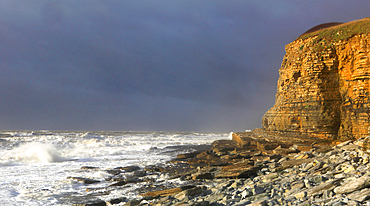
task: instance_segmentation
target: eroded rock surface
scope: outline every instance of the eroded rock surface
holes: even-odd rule
[[[370,18],[322,29],[311,35],[299,38],[285,47],[286,52],[279,73],[275,105],[264,115],[262,123],[264,130],[281,133],[287,135],[304,135],[315,137],[334,139],[357,139],[368,135],[370,127],[369,115],[370,111],[370,38]],[[352,32],[358,30],[358,33]]]

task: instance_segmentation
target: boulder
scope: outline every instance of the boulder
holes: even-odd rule
[[[239,146],[237,142],[233,140],[217,140],[212,143],[212,150],[216,155],[220,156],[226,154],[231,151],[235,150],[235,149],[239,148]]]
[[[360,190],[366,187],[369,187],[370,185],[370,176],[369,176],[366,175],[359,178],[356,178],[350,181],[342,183],[344,184],[340,186],[339,186],[334,189],[334,192],[337,194],[349,193],[355,191]]]

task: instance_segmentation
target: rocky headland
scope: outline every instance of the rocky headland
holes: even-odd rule
[[[370,102],[369,98],[370,90],[370,62],[369,58],[370,50],[370,37],[368,33],[370,29],[370,17],[343,24],[338,23],[324,24],[309,30],[285,47],[286,52],[279,73],[275,105],[264,115],[262,125],[264,130],[287,135],[304,135],[310,137],[316,137],[345,140],[356,139],[369,135],[370,125],[369,115],[370,109]]]
[[[112,182],[108,186],[91,188],[91,196],[98,199],[74,199],[74,206],[93,205],[212,205],[304,205],[370,205],[370,122],[369,118],[370,106],[370,57],[370,18],[347,23],[327,23],[312,28],[286,46],[286,52],[280,70],[275,105],[263,116],[262,129],[256,129],[251,132],[230,133],[231,139],[215,141],[211,146],[197,151],[179,155],[167,164],[147,166],[146,168],[130,167],[115,168],[108,171],[111,175],[107,181]],[[136,191],[137,198],[131,199],[123,197],[106,201],[99,200],[98,196],[113,190],[118,190],[133,184],[141,185]],[[85,184],[100,184],[94,180],[80,177],[68,177],[73,181],[79,181]],[[86,167],[80,170],[99,169]]]

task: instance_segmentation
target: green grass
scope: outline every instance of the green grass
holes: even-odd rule
[[[318,30],[311,33],[306,34],[302,35],[296,39],[301,39],[303,40],[308,38],[317,36],[318,37],[316,41],[319,42],[324,43],[324,44],[336,42],[340,40],[345,40],[354,36],[358,34],[368,34],[370,31],[370,17],[363,19],[346,23],[331,27]]]

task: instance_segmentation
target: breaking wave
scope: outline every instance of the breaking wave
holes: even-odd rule
[[[62,157],[60,155],[57,148],[52,145],[48,144],[39,143],[35,142],[37,143],[27,143],[20,146],[19,147],[14,149],[15,154],[15,160],[19,161],[32,162],[40,162],[47,163],[64,161],[65,159]]]

